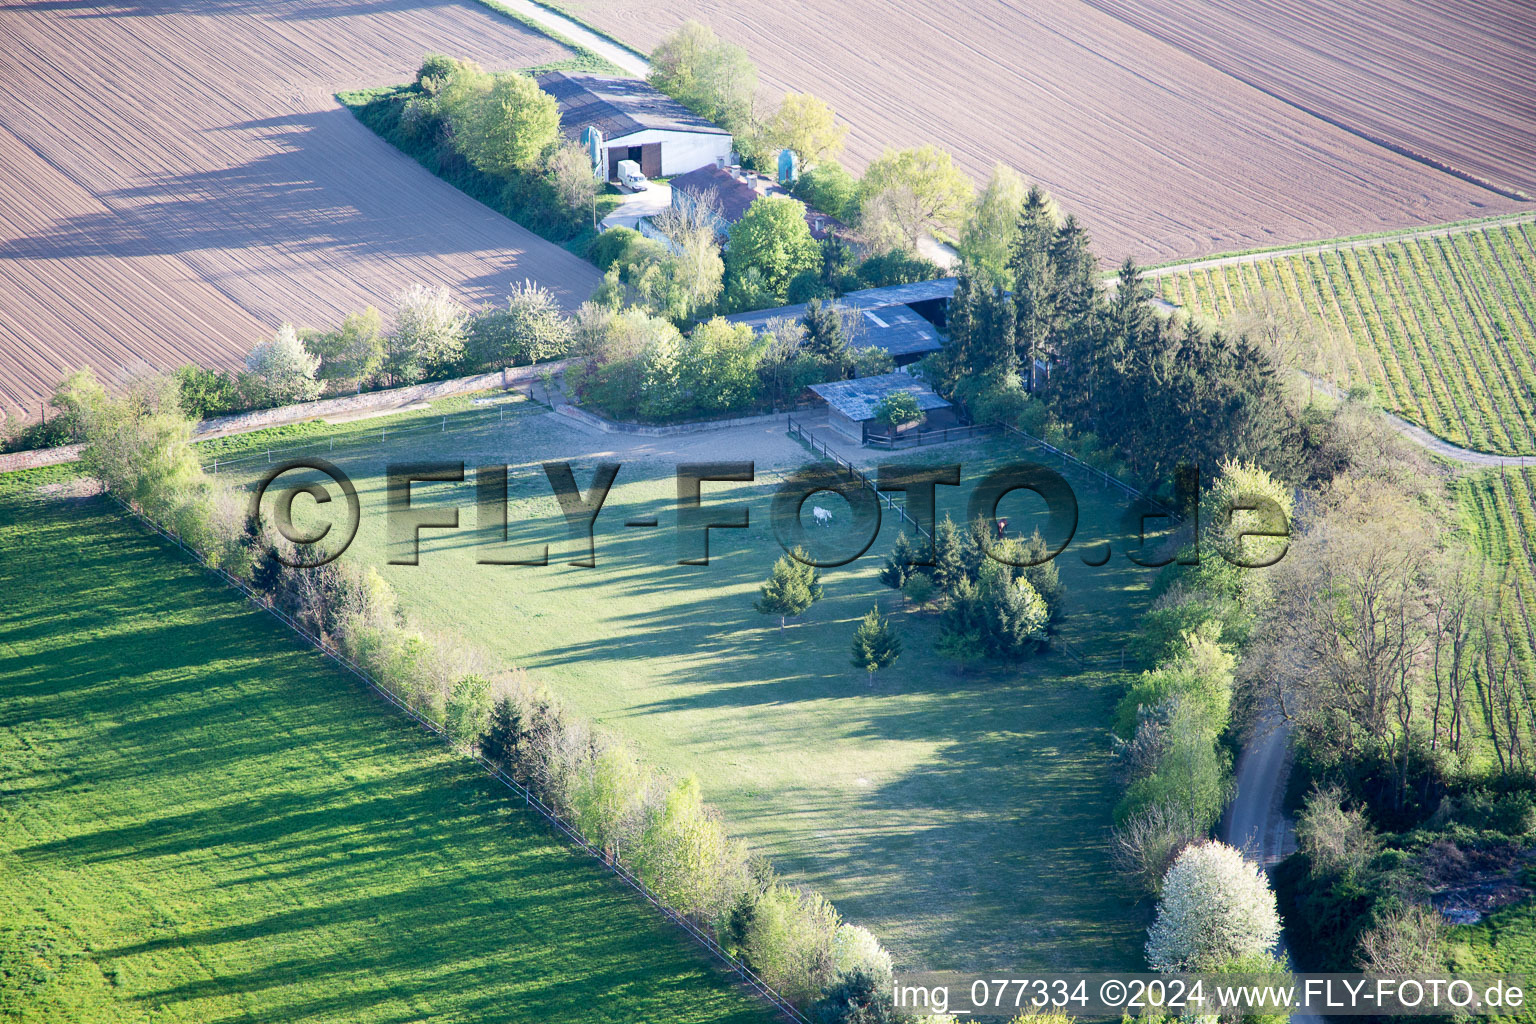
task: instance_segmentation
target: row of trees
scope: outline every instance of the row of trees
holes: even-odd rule
[[[1268,529],[1270,516],[1258,510],[1232,510],[1261,498],[1288,519],[1293,510],[1291,490],[1252,464],[1227,463],[1198,507],[1199,545],[1194,547],[1187,527],[1182,541],[1170,537],[1167,547],[1180,546],[1177,559],[1158,581],[1159,595],[1143,621],[1136,652],[1153,667],[1132,681],[1118,706],[1112,731],[1114,768],[1124,794],[1117,807],[1114,852],[1122,868],[1148,891],[1155,891],[1168,866],[1183,847],[1206,836],[1219,817],[1231,793],[1229,745],[1231,740],[1238,659],[1256,616],[1265,611],[1268,592],[1263,569],[1237,569],[1231,561],[1260,566],[1284,554],[1284,538],[1247,535],[1246,531]]]
[[[188,443],[193,422],[179,408],[177,383],[169,377],[139,377],[119,399],[109,398],[89,371],[80,371],[62,386],[54,404],[77,425],[85,443],[83,465],[112,491],[204,553],[211,563],[247,580],[255,590],[326,642],[335,645],[379,682],[444,729],[455,743],[492,759],[571,821],[586,840],[635,873],[664,905],[708,928],[774,986],[807,1008],[824,998],[842,1006],[850,977],[888,986],[891,958],[867,930],[844,922],[824,897],[783,882],[741,842],[730,838],[693,777],[671,778],[642,764],[625,744],[567,712],[544,688],[454,636],[429,634],[407,620],[389,583],[373,570],[337,560],[317,568],[291,569],[295,551],[272,527],[248,517],[243,493],[203,474]]]
[[[993,180],[967,233],[966,256],[949,313],[949,342],[929,363],[936,385],[982,422],[1016,423],[1038,434],[1053,434],[1090,458],[1143,484],[1162,487],[1178,464],[1213,466],[1230,459],[1254,462],[1294,480],[1301,443],[1299,412],[1287,398],[1274,352],[1255,339],[1212,331],[1181,317],[1160,315],[1138,268],[1128,259],[1110,288],[1101,285],[1087,234],[1071,215],[1061,218],[1045,192]]]
[[[248,356],[245,372],[234,374],[187,365],[176,371],[183,409],[198,417],[313,400],[323,394],[401,385],[559,358],[568,350],[572,334],[571,324],[547,289],[528,282],[514,288],[504,307],[486,306],[475,312],[458,303],[443,286],[410,285],[394,297],[394,313],[388,324],[374,306],[346,316],[340,326],[328,332],[282,325],[272,338],[257,342]]]
[[[474,62],[429,53],[420,67],[413,85],[380,101],[388,108],[370,115],[387,134],[397,134],[406,149],[434,157],[439,172],[457,178],[456,158],[494,183],[502,207],[516,213],[515,219],[552,238],[568,238],[595,224],[595,203],[599,185],[588,152],[580,143],[562,139],[558,104],[531,76],[516,71],[489,73]]]
[[[566,375],[567,386],[585,403],[617,418],[664,422],[792,407],[800,392],[810,384],[889,371],[890,355],[875,346],[857,346],[856,320],[831,307],[815,305],[800,319],[772,320],[762,332],[718,318],[702,323],[685,336],[668,320],[632,306],[624,309],[592,302],[584,305],[574,317],[570,352],[573,362]]]

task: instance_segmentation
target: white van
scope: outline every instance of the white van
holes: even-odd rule
[[[621,184],[633,191],[640,191],[648,188],[648,181],[641,171],[639,164],[633,160],[624,160],[617,163],[618,180]]]

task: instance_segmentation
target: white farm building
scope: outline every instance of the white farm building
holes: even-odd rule
[[[642,80],[612,76],[551,70],[536,77],[538,84],[558,102],[562,133],[571,140],[589,144],[590,132],[595,131],[607,180],[617,179],[617,163],[633,159],[647,178],[669,177],[729,160],[734,140],[729,132],[695,114]]]

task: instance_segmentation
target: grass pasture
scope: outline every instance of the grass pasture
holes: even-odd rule
[[[1124,503],[1074,479],[1082,514],[1076,540],[1060,558],[1070,604],[1064,632],[1089,661],[1084,669],[1061,653],[962,674],[932,652],[937,616],[907,607],[875,577],[896,532],[888,516],[869,554],[846,568],[825,570],[826,599],[785,630],[751,608],[758,587],[780,550],[767,523],[771,496],[786,474],[814,459],[777,426],[655,439],[589,433],[526,403],[508,411],[505,424],[467,416],[444,432],[396,433],[384,444],[358,424],[327,456],[354,478],[364,510],[358,537],[345,557],[377,565],[423,624],[457,632],[532,673],[575,709],[632,741],[645,759],[671,773],[694,772],[728,824],[789,877],[825,892],[849,920],[872,927],[905,968],[1121,968],[1139,963],[1144,910],[1132,904],[1107,863],[1105,840],[1116,792],[1108,767],[1106,728],[1121,687],[1119,651],[1138,617],[1151,574],[1116,557],[1102,569],[1085,566],[1078,554],[1117,529]],[[758,476],[752,484],[705,483],[706,505],[747,504],[750,529],[711,531],[709,566],[681,566],[675,532],[676,462],[754,459]],[[465,483],[416,484],[412,507],[459,508],[459,530],[422,530],[419,565],[390,565],[383,515],[385,463],[464,459],[471,469]],[[569,540],[539,462],[569,459],[583,488],[600,460],[623,464],[597,523],[595,569],[565,564],[586,551]],[[496,546],[501,557],[527,557],[549,543],[548,567],[477,565],[494,530],[477,524],[472,466],[510,463],[508,544]],[[906,645],[900,661],[870,685],[848,659],[854,623],[875,602],[895,616]],[[960,462],[964,487],[940,489],[940,510],[962,520],[971,485],[989,468],[1021,456],[999,441],[899,454],[898,460]],[[253,479],[267,464],[260,454],[251,463],[221,463],[221,470]],[[238,458],[239,443],[260,452],[261,438],[223,441],[221,459]],[[1001,508],[1018,525],[1029,511],[1017,494]],[[627,519],[653,515],[658,527],[626,528]],[[828,496],[835,518],[848,520],[842,499]]]
[[[1526,219],[1342,246],[1331,250],[1246,258],[1213,267],[1174,267],[1154,274],[1162,298],[1217,320],[1225,320],[1270,298],[1310,319],[1317,350],[1304,354],[1313,369],[1342,385],[1369,382],[1385,408],[1457,444],[1498,454],[1536,454],[1536,221]]]
[[[10,1021],[613,1021],[761,1021],[767,1017],[650,909],[518,807],[477,770],[365,692],[275,622],[99,499],[38,501],[0,494],[0,842],[0,1019]]]

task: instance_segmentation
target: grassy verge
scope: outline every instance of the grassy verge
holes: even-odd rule
[[[962,672],[934,653],[936,615],[903,605],[875,576],[897,528],[888,517],[868,557],[825,574],[827,598],[783,632],[751,605],[779,549],[767,522],[769,498],[788,472],[813,460],[773,426],[662,439],[590,435],[547,416],[508,414],[505,421],[338,448],[332,459],[354,479],[365,511],[358,538],[345,557],[379,566],[414,614],[432,626],[459,633],[534,673],[575,710],[633,740],[645,760],[674,773],[696,772],[733,833],[747,839],[789,877],[826,893],[849,920],[872,928],[905,967],[1124,968],[1138,964],[1143,919],[1106,861],[1105,838],[1117,794],[1109,772],[1105,728],[1122,688],[1118,651],[1136,625],[1151,574],[1116,559],[1102,569],[1085,566],[1077,554],[1118,531],[1121,500],[1073,477],[1083,511],[1076,541],[1061,558],[1070,604],[1065,630],[1091,663],[1083,670],[1061,653]],[[499,554],[550,544],[548,567],[478,565],[494,526],[477,525],[473,483],[416,485],[413,508],[460,507],[461,530],[423,531],[419,566],[387,565],[383,472],[388,463],[461,459],[469,465],[511,462],[510,542]],[[705,484],[708,504],[748,504],[751,528],[710,532],[710,566],[680,566],[675,528],[676,462],[754,458],[758,476],[754,484]],[[569,459],[583,488],[597,460],[624,463],[596,525],[597,568],[568,566],[585,548],[569,541],[540,461]],[[895,615],[906,645],[902,658],[870,687],[848,658],[854,623],[876,602]],[[893,461],[958,460],[967,486],[940,489],[944,511],[962,519],[970,487],[987,470],[1022,455],[998,441],[903,454]],[[1022,524],[1030,513],[1015,495],[1001,513]],[[627,519],[659,515],[658,529],[625,528]]]
[[[9,485],[0,505],[0,771],[0,1017],[7,1020],[174,1021],[240,1020],[755,1021],[766,1017],[653,912],[510,801],[487,777],[365,693],[276,623],[98,500],[25,500]]]
[[[1219,259],[1290,251],[1315,246],[1339,245],[1381,239],[1400,238],[1447,229],[1503,222],[1516,223],[1528,220],[1536,215],[1523,213],[1519,214],[1499,214],[1419,227],[1390,229],[1382,231],[1319,240],[1314,242],[1292,243],[1260,247],[1178,259],[1146,266],[1143,271],[1156,271]],[[1105,279],[1115,277],[1115,271],[1105,272]]]

